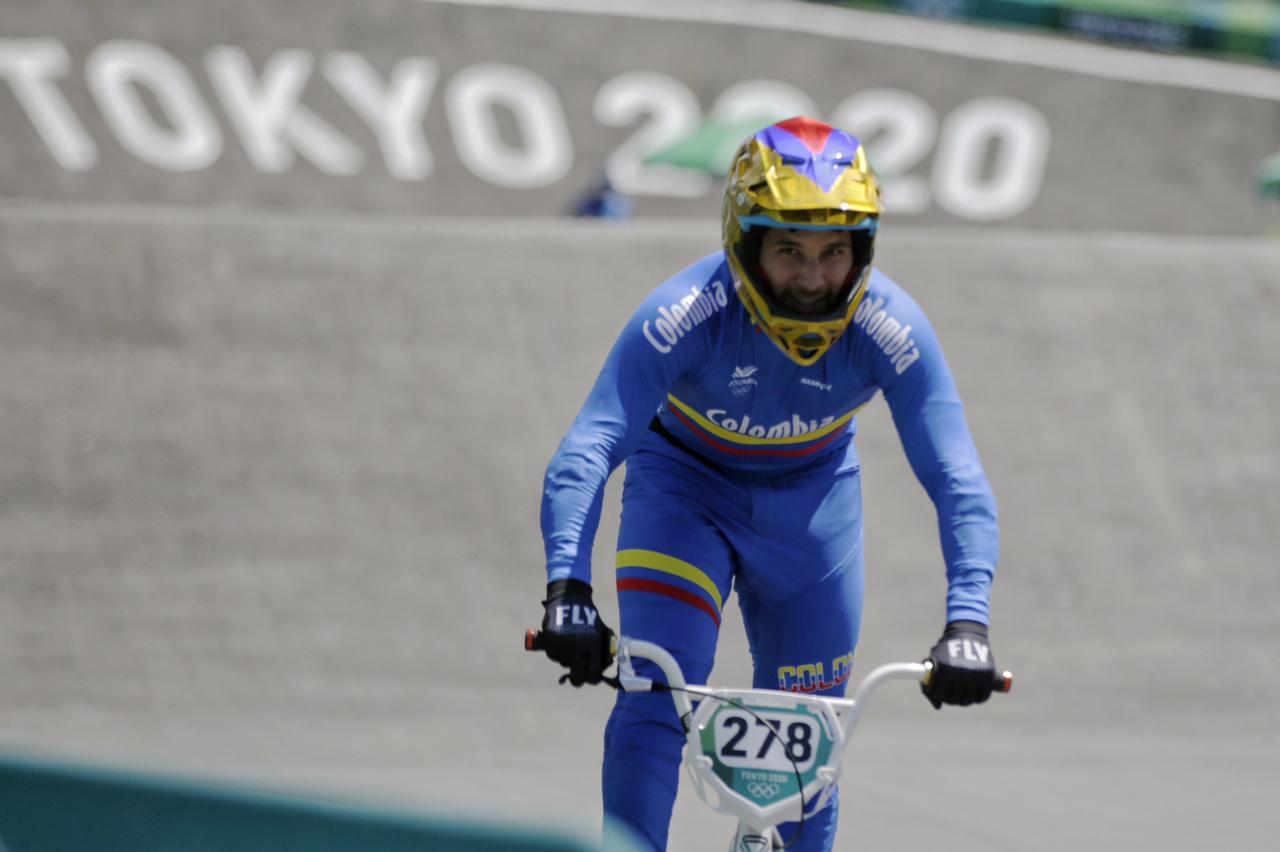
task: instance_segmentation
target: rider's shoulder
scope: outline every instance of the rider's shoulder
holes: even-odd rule
[[[640,307],[641,313],[661,308],[669,315],[690,313],[703,320],[721,312],[730,304],[734,291],[731,275],[723,252],[715,252],[700,259],[681,269],[653,289]]]
[[[723,252],[718,252],[700,259],[681,270],[656,287],[634,311],[622,338],[647,354],[650,346],[663,356],[678,351],[695,360],[719,330],[735,295]]]
[[[888,301],[904,301],[911,299],[905,288],[899,284],[878,267],[873,267],[868,275],[867,290],[867,295],[882,298]]]
[[[874,316],[882,313],[888,316],[896,316],[903,320],[920,322],[924,320],[924,314],[920,306],[907,290],[879,269],[874,267],[869,274],[866,291],[855,313],[854,323],[859,326],[864,326]]]
[[[653,295],[663,295],[674,294],[681,298],[691,292],[714,291],[718,289],[728,294],[732,293],[732,280],[728,265],[723,251],[718,251],[707,255],[689,264],[672,275],[654,289]]]

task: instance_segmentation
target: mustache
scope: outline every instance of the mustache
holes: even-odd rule
[[[784,308],[797,313],[809,315],[824,314],[834,310],[838,295],[822,295],[808,300],[793,293],[783,293],[776,299]]]

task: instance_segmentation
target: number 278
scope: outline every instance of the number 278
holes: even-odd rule
[[[792,760],[799,762],[807,761],[812,755],[812,741],[813,727],[804,721],[794,721],[786,726],[786,750]],[[723,746],[721,753],[724,757],[735,758],[748,758],[748,752],[738,747],[747,734],[751,726],[747,719],[741,716],[726,716],[722,724],[726,727],[730,727],[738,729]],[[774,742],[779,739],[783,720],[755,718],[755,727],[763,727],[768,730],[754,757],[763,760],[768,754]]]

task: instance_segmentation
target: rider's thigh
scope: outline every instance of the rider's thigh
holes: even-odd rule
[[[724,604],[730,593],[737,562],[723,529],[735,509],[733,495],[689,477],[687,470],[669,470],[675,463],[651,454],[638,454],[628,462],[616,559],[616,578],[622,634],[660,644],[677,658],[689,683],[704,683],[711,667]],[[657,673],[655,667],[638,665],[649,677]]]
[[[760,534],[735,543],[741,561],[736,584],[753,659],[756,687],[830,695],[844,693],[860,628],[864,578],[863,565],[860,479],[856,471],[822,478],[813,477],[760,489],[755,503],[771,507]]]
[[[751,588],[748,580],[740,578],[737,588],[753,662],[755,687],[830,696],[843,696],[850,673],[860,628],[863,581],[862,554],[859,548],[838,571],[828,574],[822,581],[784,601],[765,602]]]

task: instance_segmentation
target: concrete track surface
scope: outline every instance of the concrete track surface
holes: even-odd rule
[[[542,469],[629,310],[662,277],[716,247],[714,224],[439,223],[272,213],[8,206],[0,215],[0,746],[546,823],[595,822],[600,739],[611,695],[556,686],[553,667],[519,649],[522,630],[537,621],[543,581],[537,519]],[[1003,555],[993,609],[996,659],[1019,674],[1015,692],[976,710],[934,712],[910,687],[884,693],[850,748],[839,849],[1178,850],[1273,848],[1280,827],[1275,659],[1280,628],[1280,449],[1280,245],[1258,241],[902,229],[886,223],[878,259],[931,313],[956,372],[1002,511]],[[868,535],[868,605],[858,667],[923,656],[942,624],[943,579],[930,505],[908,471],[882,404],[860,419]],[[672,849],[720,848],[730,828],[682,791]],[[748,679],[740,626],[730,606],[714,683]],[[616,522],[609,507],[597,543],[599,600],[617,624],[608,566]]]

